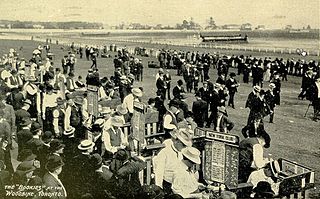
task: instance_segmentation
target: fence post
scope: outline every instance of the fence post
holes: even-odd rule
[[[289,54],[291,54],[291,49],[289,49]]]

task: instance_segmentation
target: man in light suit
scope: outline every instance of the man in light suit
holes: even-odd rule
[[[48,161],[46,165],[46,169],[49,171],[44,175],[43,179],[43,183],[45,187],[50,188],[45,190],[47,191],[45,192],[52,192],[52,197],[49,198],[54,199],[63,199],[67,198],[67,193],[64,186],[58,177],[62,170],[62,167],[64,164],[60,156],[52,156]]]

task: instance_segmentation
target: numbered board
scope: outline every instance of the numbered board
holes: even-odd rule
[[[134,109],[133,116],[131,120],[131,124],[133,136],[134,139],[140,141],[138,142],[143,143],[144,139],[145,129],[145,108],[144,104],[143,104],[139,102],[134,102]]]
[[[238,141],[239,140],[238,136],[230,134],[219,133],[214,131],[201,128],[197,128],[195,131],[195,146],[200,150],[202,150],[202,171],[204,180],[208,182],[216,182],[224,184],[228,189],[236,188],[238,185],[239,154]]]
[[[87,91],[88,105],[87,110],[88,108],[88,113],[96,117],[98,116],[98,88],[95,86],[90,86],[92,85],[88,86]]]

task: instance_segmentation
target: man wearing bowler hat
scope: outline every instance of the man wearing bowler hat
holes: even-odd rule
[[[20,124],[22,129],[17,133],[17,137],[18,151],[18,161],[19,159],[19,155],[21,150],[25,148],[26,144],[29,140],[33,138],[33,135],[30,130],[31,129],[32,121],[31,122],[30,118],[25,118],[27,119],[23,120],[21,124]]]
[[[109,198],[110,194],[108,188],[107,189],[111,176],[112,178],[112,172],[107,169],[103,167],[103,160],[101,156],[98,154],[96,153],[92,155],[90,159],[90,164],[92,165],[93,173],[92,177],[91,178],[91,187],[90,192],[94,198]]]
[[[41,125],[37,122],[33,122],[30,130],[33,135],[33,138],[29,140],[26,144],[26,148],[31,149],[34,154],[38,156],[41,154],[40,149],[41,149],[43,145],[43,141],[39,138],[42,136],[42,129]]]
[[[264,101],[261,94],[261,87],[259,86],[255,86],[254,85],[253,90],[249,95],[247,99],[245,107],[250,109],[249,116],[248,115],[247,125],[248,125],[254,121],[256,117],[261,117],[261,115],[263,115],[261,111],[263,110],[264,105]]]
[[[276,86],[275,85],[274,83],[270,83],[269,86],[268,92],[267,90],[265,93],[265,101],[268,106],[270,109],[270,116],[269,123],[273,123],[274,113],[274,109],[276,105],[275,100],[274,90]]]
[[[50,193],[54,196],[49,198],[58,199],[65,199],[67,198],[67,194],[66,190],[59,177],[59,176],[62,171],[62,167],[64,166],[64,162],[62,160],[60,156],[54,156],[50,157],[46,165],[45,166],[47,170],[47,172],[43,177],[43,185],[47,188],[46,191]]]
[[[166,194],[173,193],[171,188],[173,180],[174,174],[177,168],[181,163],[182,157],[181,150],[187,146],[192,146],[192,139],[190,129],[181,128],[181,129],[170,132],[171,140],[166,141],[166,147],[162,149],[154,159],[153,161],[155,177],[155,184],[163,189]]]
[[[208,103],[202,99],[200,92],[197,92],[195,96],[196,97],[196,101],[194,101],[192,107],[192,111],[194,116],[194,120],[197,124],[198,127],[204,127],[204,123],[207,119],[208,115]]]
[[[19,109],[15,111],[16,121],[17,128],[17,132],[21,130],[21,123],[24,119],[29,118],[31,117],[30,113],[28,111],[31,105],[31,101],[29,100],[25,100],[23,103],[22,107]]]
[[[209,128],[210,128],[212,122],[214,124],[214,128],[216,127],[217,115],[218,111],[218,107],[222,105],[225,102],[221,98],[219,94],[220,88],[221,90],[221,85],[215,82],[213,91],[211,92],[210,101],[210,110],[211,112],[209,117],[207,121],[206,127]]]
[[[236,91],[237,93],[237,88],[239,85],[234,77],[237,75],[233,72],[229,74],[230,78],[226,81],[226,86],[229,92],[229,97],[228,106],[230,106],[234,109],[235,108],[234,103],[234,98]]]

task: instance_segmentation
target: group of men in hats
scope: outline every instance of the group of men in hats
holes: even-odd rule
[[[114,79],[100,78],[96,68],[94,75],[88,77],[86,83],[82,82],[81,78],[74,80],[74,68],[67,63],[68,68],[63,64],[63,72],[58,68],[53,71],[53,63],[51,59],[49,68],[43,67],[40,62],[34,67],[36,71],[26,73],[26,66],[21,63],[15,64],[3,62],[5,67],[1,72],[0,118],[1,132],[1,160],[9,176],[7,181],[0,185],[15,183],[27,185],[43,185],[44,189],[37,190],[38,195],[44,192],[48,195],[54,195],[53,198],[79,198],[87,193],[94,194],[94,186],[90,185],[89,190],[82,186],[91,178],[91,173],[101,169],[91,165],[92,160],[101,158],[104,165],[109,165],[115,155],[120,151],[129,149],[128,136],[123,133],[120,127],[131,119],[134,101],[139,101],[142,95],[142,90],[138,88],[132,88],[132,82],[123,97],[122,103],[119,95],[119,91],[115,86]],[[86,86],[93,82],[91,78],[97,78],[98,82],[97,86],[99,90],[99,101],[118,99],[120,103],[114,111],[108,107],[99,107],[99,113],[96,118],[92,118],[92,114],[88,109],[88,100]],[[14,140],[18,145],[18,156],[19,166],[15,170],[11,161],[11,150],[14,146]],[[140,161],[141,170],[146,166],[141,159],[131,160],[130,153],[122,164],[129,159],[133,165]],[[126,170],[124,176],[127,177],[136,171],[129,166]],[[107,174],[109,179],[113,173],[118,173],[118,168]],[[100,190],[101,194],[105,195],[107,191]],[[70,67],[70,71],[67,76],[66,72]],[[47,192],[49,186],[52,193]],[[119,181],[117,176],[114,181]],[[31,64],[37,64],[34,60]],[[90,135],[86,140],[86,134]],[[97,154],[92,157],[93,153]],[[55,189],[59,190],[58,194]]]

